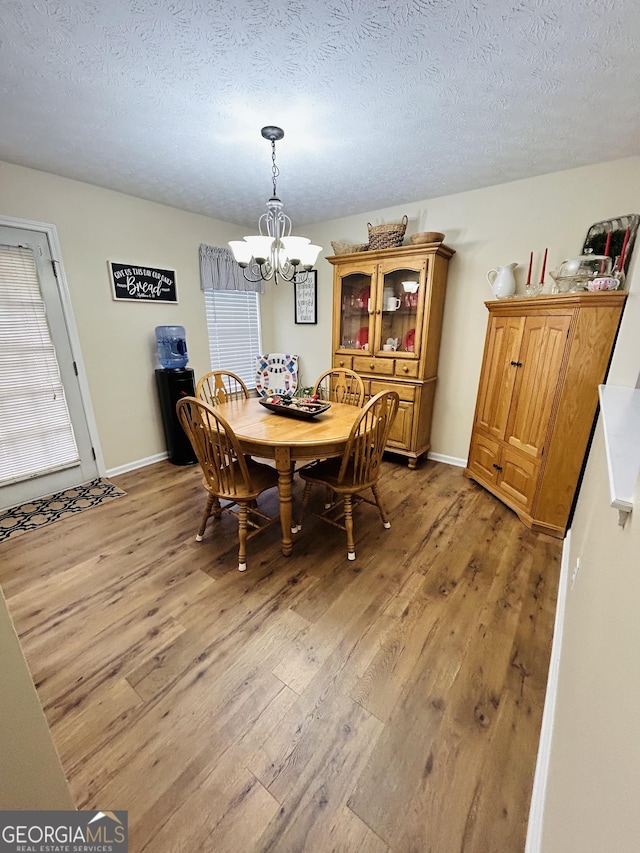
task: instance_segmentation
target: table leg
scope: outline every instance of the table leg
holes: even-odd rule
[[[290,557],[292,550],[292,538],[291,534],[292,520],[292,484],[293,472],[290,449],[286,447],[278,447],[275,451],[275,461],[279,477],[278,482],[279,504],[282,533],[282,554]]]

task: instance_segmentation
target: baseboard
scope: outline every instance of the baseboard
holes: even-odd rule
[[[463,459],[442,454],[429,452],[427,455],[427,458],[433,461],[441,462],[447,464],[453,465],[459,467],[466,467],[467,463],[467,459]]]
[[[168,458],[168,454],[165,452],[144,459],[138,460],[107,470],[105,476],[110,477],[129,472],[150,465]],[[428,453],[427,458],[431,460],[460,467],[466,467],[467,460],[442,454],[434,453]]]
[[[563,547],[553,637],[545,699],[528,823],[525,853],[541,853],[543,821],[548,776],[557,696],[565,610],[568,585],[571,538],[570,529],[565,536]]]
[[[129,472],[167,459],[169,454],[165,452],[143,459],[134,461],[112,469],[108,469],[106,473],[107,477],[115,476]]]

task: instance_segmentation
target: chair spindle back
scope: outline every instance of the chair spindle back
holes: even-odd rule
[[[215,406],[236,399],[248,399],[250,395],[247,387],[242,378],[230,371],[216,370],[206,374],[198,381],[195,396],[211,406]]]
[[[364,404],[365,396],[365,387],[362,378],[353,370],[346,368],[334,368],[323,373],[316,382],[313,393],[323,400],[338,402],[360,407]]]
[[[353,426],[343,457],[337,483],[357,485],[363,488],[376,483],[378,478],[384,450],[387,443],[389,433],[399,407],[399,396],[396,391],[382,391],[373,397],[363,408],[359,417]]]
[[[222,498],[234,499],[247,493],[252,488],[245,458],[238,441],[232,429],[223,417],[219,415],[213,407],[193,397],[185,397],[178,401],[176,408],[179,419],[191,443],[203,471],[205,479],[213,491]]]

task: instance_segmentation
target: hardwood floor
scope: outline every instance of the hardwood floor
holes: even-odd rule
[[[362,504],[356,511],[356,562],[347,562],[344,533],[309,515],[288,559],[280,556],[277,524],[249,543],[247,574],[237,573],[235,520],[210,521],[202,544],[194,541],[205,498],[197,468],[160,463],[113,479],[128,495],[0,545],[0,579],[78,808],[128,809],[131,853],[274,851],[281,853],[454,853],[516,853],[523,850],[547,675],[562,543],[528,531],[511,511],[453,467],[427,461],[411,472],[402,462],[386,460],[381,483],[393,526],[385,531],[375,508]],[[277,512],[276,496],[268,493],[268,511]],[[302,491],[297,477],[294,498],[299,503]],[[311,498],[321,505],[321,489]]]

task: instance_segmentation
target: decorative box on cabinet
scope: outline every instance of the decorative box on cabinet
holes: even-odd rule
[[[409,468],[415,468],[418,458],[429,450],[432,413],[436,383],[448,264],[455,250],[441,244],[421,247],[412,246],[328,257],[334,268],[333,367],[349,367],[362,376],[369,398],[384,389],[395,389],[400,395],[400,407],[388,440],[388,449],[407,457]]]
[[[605,378],[627,293],[614,291],[592,293],[586,292],[487,302],[489,317],[466,475],[485,487],[515,511],[523,522],[533,530],[561,538],[565,534],[598,406],[598,386]]]

